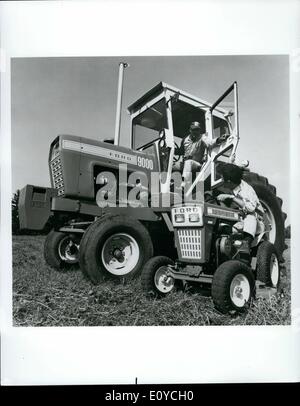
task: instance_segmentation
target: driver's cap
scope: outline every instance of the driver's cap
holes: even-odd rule
[[[196,122],[192,122],[190,126],[190,130],[199,129],[201,129],[201,124],[199,122],[195,121]]]

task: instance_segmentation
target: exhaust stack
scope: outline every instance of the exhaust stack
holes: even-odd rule
[[[116,115],[115,130],[114,143],[115,145],[119,145],[120,132],[121,118],[122,97],[123,89],[123,83],[124,69],[129,66],[129,64],[125,62],[121,62],[119,65],[119,74],[118,85],[117,106]]]

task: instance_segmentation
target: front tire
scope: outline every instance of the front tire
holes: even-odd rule
[[[278,256],[275,248],[273,244],[268,241],[263,241],[259,246],[257,252],[257,268],[256,266],[257,274],[257,279],[261,282],[265,283],[265,285],[270,287],[277,288],[280,280],[280,269]]]
[[[78,264],[79,260],[79,243],[73,241],[67,233],[52,230],[47,236],[44,245],[44,258],[47,264],[56,269],[61,270]]]
[[[173,290],[175,286],[175,282],[174,278],[168,275],[167,266],[175,264],[169,257],[161,256],[157,256],[150,259],[146,264],[142,272],[141,279],[142,288],[146,295],[151,296],[162,297],[167,295]]]
[[[117,215],[100,218],[87,229],[83,237],[80,249],[80,266],[83,273],[95,284],[99,283],[106,278],[122,278],[129,279],[137,276],[145,263],[153,254],[153,248],[151,239],[147,230],[139,221],[123,216]]]
[[[212,286],[212,298],[216,309],[225,314],[232,310],[243,311],[249,304],[254,292],[255,282],[253,274],[250,268],[245,264],[236,260],[231,260],[223,263],[218,267],[213,277]]]

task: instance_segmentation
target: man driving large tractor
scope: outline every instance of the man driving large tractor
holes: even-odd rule
[[[184,180],[183,184],[190,182],[192,177],[192,173],[200,170],[203,164],[206,160],[208,151],[218,145],[225,141],[228,135],[224,134],[213,140],[210,139],[207,133],[203,133],[203,130],[199,122],[196,121],[191,123],[189,130],[189,134],[183,138],[181,144],[179,148],[175,149],[175,154],[183,157],[183,161],[182,176]],[[175,164],[172,169],[179,170],[181,165]]]

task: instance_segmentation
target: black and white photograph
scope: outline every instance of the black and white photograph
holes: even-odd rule
[[[84,58],[17,58],[12,60],[12,177],[15,190],[12,205],[13,237],[13,312],[15,326],[176,325],[266,325],[290,323],[290,285],[289,160],[289,61],[287,56],[250,55],[246,56],[204,56]]]
[[[126,400],[135,403],[145,400],[181,400],[178,396],[188,396],[187,400],[200,400],[200,390],[191,387],[182,395],[175,385],[235,383],[295,382],[300,380],[299,358],[300,304],[298,263],[299,231],[299,108],[300,58],[299,25],[300,3],[296,0],[246,1],[164,0],[100,0],[96,1],[23,1],[2,2],[0,6],[1,138],[0,272],[1,386],[99,385],[118,385],[105,393],[99,400]],[[143,393],[148,385],[174,385],[174,391],[164,392],[154,387]],[[126,392],[121,385],[132,385],[136,389]]]

